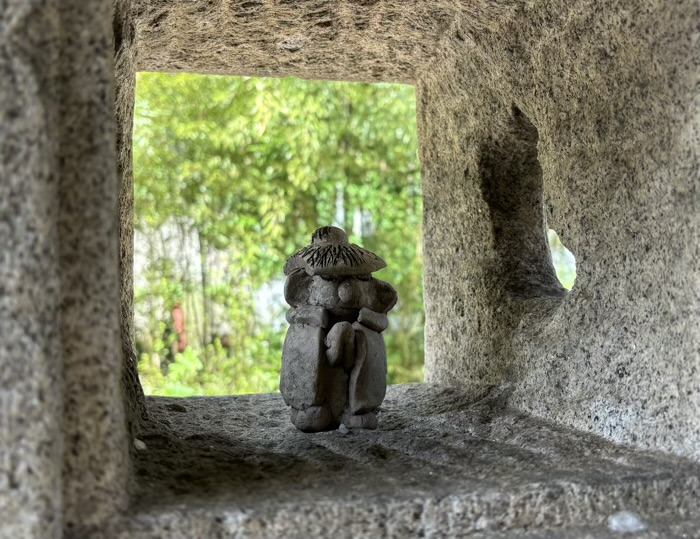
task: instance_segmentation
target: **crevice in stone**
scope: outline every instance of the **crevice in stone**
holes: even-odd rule
[[[522,300],[541,299],[562,299],[567,293],[557,278],[550,254],[546,233],[546,223],[543,210],[543,190],[542,171],[537,154],[538,133],[536,127],[518,107],[513,106],[506,124],[498,129],[481,145],[478,165],[480,174],[482,195],[488,206],[492,222],[494,247],[498,257],[496,270],[504,282],[507,293],[513,298]]]

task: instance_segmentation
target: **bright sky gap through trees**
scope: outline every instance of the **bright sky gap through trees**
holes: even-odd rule
[[[375,275],[396,287],[400,300],[390,315],[390,327],[385,334],[389,364],[388,383],[423,381],[423,295],[421,235],[422,212],[414,88],[409,86],[170,74],[139,73],[137,83],[134,140],[135,201],[135,317],[140,376],[145,393],[172,396],[244,394],[277,391],[285,327],[282,270],[286,257],[308,243],[315,228],[331,224],[344,228],[355,242],[384,257],[389,266]],[[550,245],[560,278],[569,289],[575,276],[573,258],[550,230]]]

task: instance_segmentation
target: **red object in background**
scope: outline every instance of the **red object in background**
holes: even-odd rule
[[[180,303],[176,303],[172,311],[174,329],[177,335],[177,353],[183,353],[187,346],[187,341],[184,311]]]

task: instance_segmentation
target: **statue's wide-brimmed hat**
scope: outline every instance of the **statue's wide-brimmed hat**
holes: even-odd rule
[[[367,275],[386,267],[386,262],[375,254],[354,244],[350,243],[346,233],[342,229],[335,227],[324,227],[316,230],[312,236],[312,243],[294,254],[286,261],[284,272],[286,276],[298,269],[303,268],[309,275],[330,276],[340,276]]]

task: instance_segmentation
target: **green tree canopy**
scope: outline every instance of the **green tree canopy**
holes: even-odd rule
[[[142,73],[138,75],[134,143],[136,232],[144,261],[136,292],[141,376],[147,391],[173,395],[238,393],[276,390],[285,326],[268,321],[276,317],[283,322],[282,312],[264,318],[259,312],[260,292],[268,283],[279,281],[285,258],[309,242],[311,233],[319,226],[337,224],[351,233],[351,239],[385,258],[389,267],[376,275],[397,287],[400,301],[390,317],[392,327],[386,334],[390,367],[389,382],[422,381],[423,335],[420,172],[418,163],[414,89],[406,86],[317,82],[294,79],[263,79]],[[188,347],[177,351],[172,309],[181,304],[187,323]],[[222,324],[228,328],[226,336],[218,329]]]

